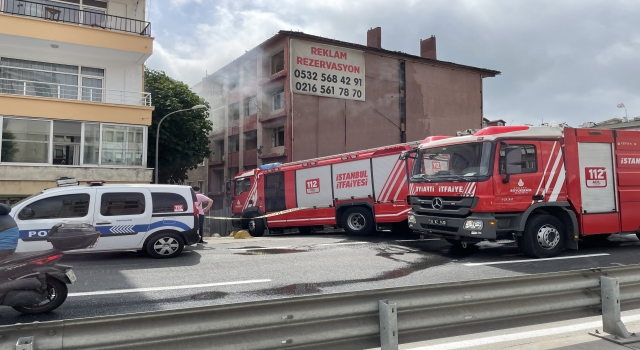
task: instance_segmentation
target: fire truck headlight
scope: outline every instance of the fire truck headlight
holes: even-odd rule
[[[466,220],[464,223],[464,229],[471,230],[481,230],[483,227],[483,221],[481,220]]]
[[[409,216],[408,214],[408,223],[411,224],[415,224],[417,222],[414,215],[410,214]]]

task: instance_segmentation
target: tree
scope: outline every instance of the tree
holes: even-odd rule
[[[159,183],[166,183],[176,181],[183,181],[188,178],[186,172],[197,167],[210,154],[208,134],[213,124],[208,120],[208,109],[193,110],[174,114],[163,121],[160,131],[159,150]],[[186,84],[169,77],[163,72],[145,68],[145,91],[151,93],[153,104],[155,108],[152,114],[152,123],[148,131],[148,145],[147,162],[149,167],[155,167],[155,147],[157,126],[160,120],[170,112],[189,108],[201,104],[209,106],[207,102],[192,92]]]

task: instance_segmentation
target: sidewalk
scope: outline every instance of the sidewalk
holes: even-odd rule
[[[597,329],[602,334],[602,316],[593,317],[543,324],[461,336],[400,345],[398,349],[407,350],[443,350],[464,349],[481,350],[510,349],[527,350],[531,349],[594,350],[615,350],[640,349],[640,335],[636,344],[628,344],[627,347],[587,334]],[[622,312],[622,319],[629,332],[640,332],[640,309]]]

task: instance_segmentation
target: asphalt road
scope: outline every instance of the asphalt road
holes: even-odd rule
[[[155,260],[142,253],[126,252],[67,255],[61,263],[72,266],[79,280],[70,287],[70,296],[60,308],[48,315],[31,316],[23,315],[7,307],[0,308],[0,324],[9,324],[194,307],[323,293],[328,293],[511,276],[639,263],[640,241],[633,235],[612,236],[604,243],[581,244],[579,251],[565,251],[561,257],[548,260],[528,258],[519,253],[514,244],[484,243],[476,248],[461,250],[438,238],[412,236],[400,237],[382,234],[369,237],[351,237],[338,232],[333,234],[287,235],[239,240],[226,238],[209,240],[211,244],[187,247],[182,255],[173,259]]]

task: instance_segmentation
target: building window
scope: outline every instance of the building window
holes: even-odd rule
[[[215,170],[211,171],[211,181],[209,182],[210,186],[209,190],[214,193],[219,193],[224,192],[224,170]]]
[[[143,143],[143,127],[126,126],[107,124],[103,124],[102,129],[102,145],[101,152],[102,158],[101,165],[108,165],[142,166],[142,162],[144,146]]]
[[[53,165],[80,165],[81,132],[82,126],[81,122],[64,121],[54,120],[53,123]]]
[[[276,147],[283,146],[285,145],[284,138],[285,140],[284,134],[285,136],[284,127],[279,127],[274,129],[273,128],[272,139],[272,147]]]
[[[103,85],[105,73],[104,69],[42,62],[1,57],[0,62],[0,93],[76,100],[79,99],[79,81],[82,93],[80,97],[81,100],[97,102],[103,101],[104,95]]]
[[[252,97],[247,98],[243,101],[244,109],[244,116],[249,116],[257,113],[257,100],[256,96],[252,96]]]
[[[227,152],[231,153],[238,152],[239,150],[239,135],[233,135],[229,136],[229,151]]]
[[[99,163],[100,134],[100,124],[94,124],[84,123],[84,151],[84,161],[83,159],[84,164],[91,164],[98,165]]]
[[[204,181],[198,181],[198,187],[200,188],[200,192],[202,193],[206,193],[206,191],[204,187]]]
[[[230,179],[234,179],[235,177],[239,172],[239,167],[233,167],[229,168],[229,177]]]
[[[234,73],[229,74],[228,79],[228,88],[230,91],[236,89],[239,85],[239,76],[238,72],[234,72]]]
[[[31,203],[26,208],[31,208],[31,214],[27,215],[23,212],[18,213],[18,219],[23,220],[50,219],[79,218],[87,216],[89,207],[90,195],[82,193],[84,194],[76,194],[57,196],[47,198]]]
[[[122,216],[143,214],[145,211],[145,198],[143,193],[128,192],[120,193],[115,192],[113,193],[103,193],[101,197],[100,214],[103,216]]]
[[[0,162],[33,163],[49,163],[51,126],[52,122],[47,120],[41,120],[8,118],[4,117],[2,125],[2,146],[0,157]]]
[[[272,110],[275,111],[279,110],[284,109],[284,88],[280,88],[273,93],[272,98]]]
[[[284,70],[284,50],[277,53],[271,57],[271,75],[275,74],[283,70]]]
[[[245,132],[244,135],[244,151],[257,149],[257,130],[250,130],[252,131]]]
[[[0,162],[7,163],[38,163],[58,165],[106,165],[143,166],[143,157],[147,147],[144,143],[146,128],[141,126],[120,125],[53,120],[44,120],[23,118],[5,117],[0,117],[0,123],[2,127],[2,142],[0,148]],[[84,127],[84,138],[82,138],[82,131]],[[81,151],[85,153],[82,158]]]
[[[240,102],[237,102],[230,105],[229,106],[229,121],[233,121],[238,120],[240,116],[239,103]]]
[[[223,160],[222,156],[223,156],[225,152],[224,147],[224,140],[216,140],[214,141],[213,142],[213,147],[212,162],[218,162]]]
[[[248,62],[242,66],[242,80],[245,82],[249,82],[256,79],[257,75],[257,60],[255,59],[253,60]]]

